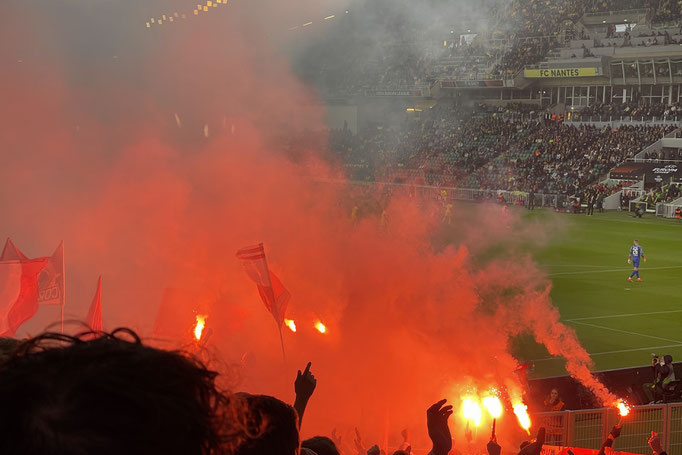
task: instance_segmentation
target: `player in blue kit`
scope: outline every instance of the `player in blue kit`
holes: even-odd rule
[[[628,264],[632,263],[634,268],[632,274],[628,277],[628,281],[633,282],[632,277],[637,275],[637,281],[641,282],[642,280],[639,275],[640,257],[646,263],[646,259],[641,246],[639,246],[638,240],[634,240],[634,245],[630,249],[628,260]]]

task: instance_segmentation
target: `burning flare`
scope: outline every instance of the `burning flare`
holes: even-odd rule
[[[297,330],[296,325],[294,320],[286,319],[284,319],[284,323],[291,331],[295,333]]]
[[[499,398],[495,396],[485,396],[482,401],[483,405],[487,410],[490,415],[495,419],[499,418],[502,414],[503,410],[502,404]]]
[[[475,426],[480,426],[482,417],[482,412],[480,406],[478,402],[475,398],[469,397],[464,397],[462,404],[462,414],[464,418],[468,421],[472,421]]]
[[[513,409],[521,427],[530,435],[531,420],[527,410],[527,406],[522,403],[518,403],[513,405]]]
[[[203,331],[205,327],[205,323],[206,317],[205,315],[197,315],[196,318],[196,322],[194,330],[194,335],[197,341],[201,339]]]
[[[629,414],[631,409],[629,405],[622,399],[618,399],[614,404],[618,409],[621,417],[625,417]]]
[[[315,325],[315,327],[319,332],[323,334],[327,332],[327,328],[326,327],[321,321],[317,321]]]

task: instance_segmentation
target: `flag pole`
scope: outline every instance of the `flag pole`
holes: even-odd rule
[[[62,239],[62,302],[61,309],[60,313],[61,313],[60,317],[61,321],[61,334],[64,335],[64,308],[66,300],[65,297],[66,297],[65,274],[65,270],[64,247],[64,243]]]
[[[265,253],[264,246],[261,242],[260,245],[263,250],[263,261],[264,261],[267,280],[267,289],[274,309],[276,305],[276,301],[270,277],[270,273]],[[283,359],[286,364],[286,358],[284,345],[282,331],[282,326],[279,313],[278,311],[276,323],[278,327]]]
[[[282,352],[283,360],[286,364],[286,358],[284,345],[282,331],[281,324],[279,327],[279,334]]]

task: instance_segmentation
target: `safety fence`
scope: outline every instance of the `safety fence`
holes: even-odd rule
[[[485,201],[498,202],[506,204],[524,206],[528,205],[529,194],[521,191],[489,190],[443,187],[421,185],[379,184],[382,185],[389,185],[395,188],[403,187],[406,191],[409,190],[427,196],[431,196],[450,201],[460,200],[469,201]],[[558,203],[568,205],[568,198],[562,195],[535,193],[533,199],[534,205],[538,207],[549,207],[556,208]]]
[[[566,118],[565,122],[568,124],[574,124],[581,125],[583,124],[601,127],[607,126],[618,127],[622,125],[633,126],[660,125],[666,125],[679,126],[682,121],[682,115],[668,116],[634,117],[624,116],[592,115],[594,116],[574,114],[570,116],[566,113]]]
[[[402,183],[351,181],[351,185],[362,186],[374,186],[381,187],[393,194],[403,193],[427,197],[436,198],[442,201],[465,201],[482,202],[486,201],[521,206],[528,206],[529,194],[521,191],[514,191],[458,188],[441,186]],[[573,210],[574,197],[563,194],[552,194],[534,193],[533,203],[534,207],[544,207],[567,211]],[[604,209],[615,209],[620,208],[620,198],[621,190],[605,198]],[[323,179],[315,178],[319,182],[339,184],[347,184],[346,180],[334,179]],[[643,191],[638,189],[629,191],[630,197],[635,198],[641,195]],[[581,205],[581,210],[588,205],[583,201]],[[607,204],[611,200],[614,204]]]
[[[621,436],[615,440],[612,450],[640,454],[650,454],[651,450],[648,445],[647,439],[653,431],[659,434],[664,448],[669,455],[682,455],[682,403],[632,406],[631,413],[622,420],[615,409],[609,408],[575,411],[566,411],[535,414],[533,422],[536,427],[544,426],[547,432],[546,443],[550,445],[591,449],[599,449],[613,427],[619,423],[622,424]]]

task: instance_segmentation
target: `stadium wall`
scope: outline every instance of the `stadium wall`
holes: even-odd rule
[[[601,403],[596,402],[591,392],[570,376],[562,376],[529,380],[529,390],[531,409],[542,410],[544,400],[553,388],[557,388],[563,401],[566,405],[566,409],[573,410],[581,410],[599,408]],[[652,366],[645,366],[595,372],[594,375],[614,394],[625,399],[631,404],[639,404],[645,399],[642,389],[643,384],[653,382],[653,375]],[[682,362],[673,363],[676,377],[682,378]],[[682,394],[668,400],[682,403]]]

